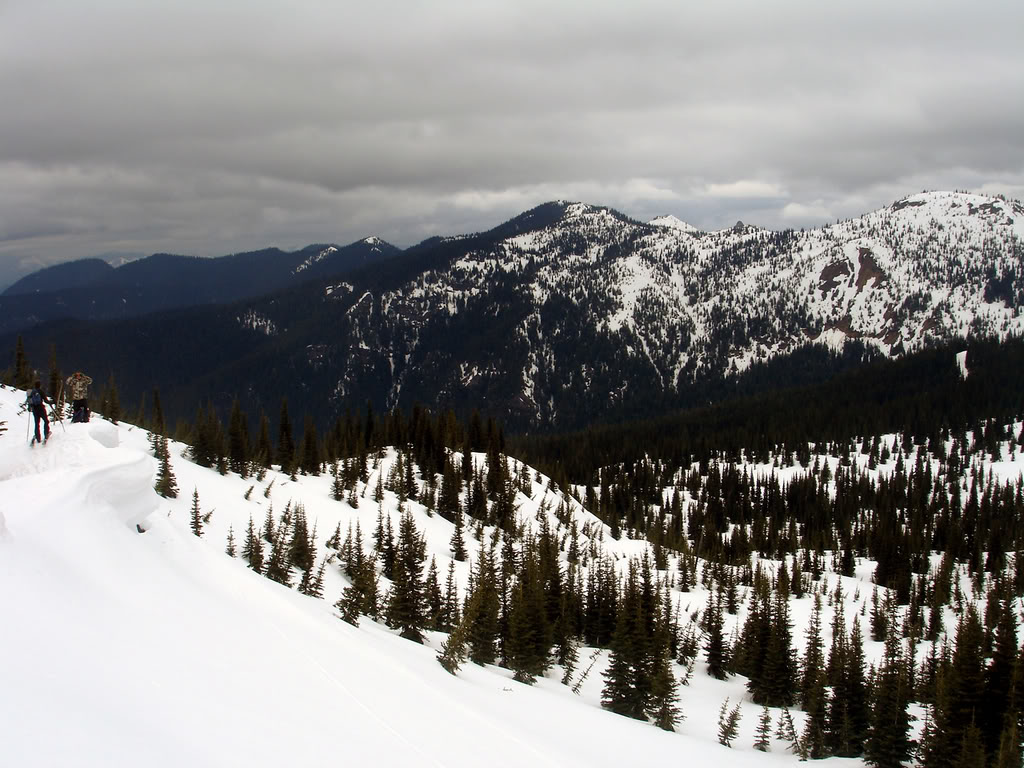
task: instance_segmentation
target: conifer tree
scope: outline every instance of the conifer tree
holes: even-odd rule
[[[311,416],[306,414],[302,443],[301,458],[299,462],[302,473],[318,477],[320,473],[321,455],[320,446],[316,428]]]
[[[54,407],[59,417],[63,416],[63,405],[65,398],[63,394],[63,384],[62,375],[57,365],[56,348],[54,344],[51,344],[49,350],[49,364],[48,391],[50,397],[52,398]]]
[[[1015,691],[1014,678],[1018,654],[1015,602],[1005,588],[995,635],[992,657],[985,671],[983,696],[978,719],[981,726],[987,753],[996,756],[1000,750],[1008,719],[1013,720],[1017,714],[1024,691]]]
[[[651,673],[651,694],[648,706],[648,714],[654,721],[655,725],[664,730],[672,731],[681,718],[678,702],[678,683],[672,670],[672,658],[666,636],[663,642],[659,642],[657,651],[653,660],[653,669]]]
[[[470,604],[476,599],[477,604],[472,621],[469,625],[467,641],[469,646],[469,657],[475,663],[483,665],[494,662],[497,657],[497,646],[500,604],[497,585],[497,576],[494,564],[495,554],[482,545],[479,554],[464,612],[464,621],[468,614]]]
[[[758,751],[767,752],[770,748],[770,742],[772,722],[770,709],[766,706],[763,706],[757,729],[755,733],[756,737],[753,745]]]
[[[866,742],[864,755],[867,763],[878,768],[899,768],[910,755],[909,718],[907,707],[909,696],[900,643],[896,632],[889,632],[881,665],[877,672],[874,687],[874,703],[871,721],[871,728]]]
[[[256,532],[253,522],[251,515],[245,539],[243,543],[242,556],[246,561],[249,567],[261,574],[263,570],[263,545],[262,538]]]
[[[393,584],[388,605],[387,615],[389,626],[401,630],[401,636],[416,642],[422,642],[423,638],[422,632],[426,624],[425,588],[422,571],[425,560],[425,545],[417,530],[411,512],[405,512],[401,518],[393,568]]]
[[[230,471],[238,474],[243,478],[248,476],[248,466],[250,449],[248,443],[248,432],[246,424],[246,418],[241,409],[237,396],[233,401],[229,422],[228,441],[228,467]]]
[[[32,384],[33,374],[25,353],[22,336],[18,335],[16,342],[15,354],[14,381],[15,386],[20,389],[29,389]]]
[[[833,647],[829,660],[831,692],[829,697],[826,732],[826,744],[833,754],[844,757],[859,757],[863,752],[863,746],[870,722],[870,716],[864,672],[864,660],[863,641],[859,620],[855,619],[848,643],[845,638],[841,610],[837,610],[836,620],[833,624]]]
[[[443,611],[443,598],[435,558],[431,557],[426,580],[426,592],[425,596],[426,604],[426,627],[433,630],[440,629]]]
[[[158,435],[165,435],[167,431],[161,400],[158,388],[154,388],[152,393],[153,407],[152,406],[153,415],[150,427],[152,432]]]
[[[293,433],[288,411],[287,397],[282,398],[279,420],[277,447],[275,456],[283,472],[291,472],[295,457],[295,449]]]
[[[344,588],[342,595],[334,605],[339,611],[340,618],[353,626],[358,627],[362,597],[358,588],[353,584]]]
[[[1024,752],[1021,747],[1020,730],[1016,718],[1007,717],[1001,737],[999,748],[996,754],[995,761],[996,768],[1018,768],[1024,760]]]
[[[720,744],[729,747],[738,734],[738,727],[741,716],[740,705],[737,703],[731,710],[728,708],[729,700],[727,696],[720,709],[718,723],[718,740]]]
[[[288,535],[291,528],[289,506],[286,506],[282,521],[274,533],[270,553],[264,574],[269,579],[285,586],[291,587],[291,574],[288,555],[289,549]]]
[[[261,467],[269,470],[274,462],[274,455],[273,446],[270,437],[269,419],[266,412],[261,409],[259,419],[259,431],[255,446],[254,461]]]
[[[705,611],[705,629],[707,638],[705,648],[708,674],[717,679],[722,680],[727,679],[727,670],[728,660],[723,633],[722,597],[720,589],[716,601],[714,592],[709,593],[707,605]]]
[[[167,438],[163,437],[159,439],[158,448],[158,454],[159,464],[155,486],[156,492],[166,498],[176,498],[178,491],[176,480],[170,461],[170,452]]]
[[[460,621],[460,610],[454,562],[450,560],[446,578],[439,629],[449,633]]]
[[[643,720],[647,710],[650,693],[649,664],[649,639],[645,630],[646,619],[635,561],[631,562],[618,611],[615,629],[612,639],[609,665],[604,674],[605,684],[602,693],[602,705],[616,713]]]
[[[450,547],[454,560],[462,562],[467,558],[463,533],[463,515],[461,510],[456,509],[454,516],[454,528],[450,543]]]
[[[820,594],[815,594],[811,618],[806,631],[806,638],[805,653],[801,669],[800,702],[805,711],[809,711],[808,706],[812,699],[824,694],[823,685],[824,666],[823,649],[823,643],[821,635],[821,616],[822,608]]]
[[[203,533],[202,528],[202,517],[200,511],[198,489],[194,488],[193,498],[191,510],[190,525],[192,531],[197,537],[201,537]]]
[[[966,611],[958,623],[951,663],[942,673],[936,701],[933,738],[927,746],[925,765],[929,768],[947,768],[955,763],[963,751],[968,729],[975,726],[982,714],[982,698],[984,694],[984,658],[983,654],[984,632],[973,603],[968,603]]]
[[[236,547],[235,538],[233,532],[233,526],[229,525],[229,529],[227,537],[227,542],[225,552],[229,557],[236,557]]]
[[[467,604],[463,618],[455,626],[449,636],[443,643],[437,658],[440,664],[452,675],[456,675],[466,659],[470,631],[480,611],[483,594],[476,591]]]

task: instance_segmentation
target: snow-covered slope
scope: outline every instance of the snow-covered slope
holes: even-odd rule
[[[1,390],[0,417],[10,428],[0,439],[0,704],[3,733],[0,763],[21,768],[59,766],[274,766],[344,762],[392,766],[622,766],[639,753],[663,763],[675,760],[683,748],[699,762],[748,765],[752,756],[724,750],[707,737],[686,739],[604,711],[598,705],[600,678],[595,672],[581,697],[549,678],[532,687],[513,682],[506,671],[469,665],[455,678],[435,662],[436,648],[414,644],[366,618],[357,629],[338,619],[332,605],[344,583],[337,567],[330,569],[323,600],[304,596],[260,576],[223,552],[229,524],[240,539],[250,514],[259,522],[267,506],[301,501],[326,537],[337,521],[375,518],[377,508],[370,498],[357,510],[329,499],[327,479],[302,477],[297,483],[271,472],[250,500],[242,498],[253,481],[197,467],[181,458],[182,445],[172,443],[173,467],[182,491],[178,500],[161,499],[152,490],[156,468],[144,431],[95,418],[87,424],[56,425],[49,444],[31,450],[22,438],[26,417],[16,414],[21,393]],[[439,519],[416,515],[438,560],[452,526]],[[192,489],[199,490],[201,511],[213,513],[201,539],[191,534],[188,523]],[[396,512],[397,500],[387,500],[388,511]]]
[[[608,651],[593,653],[596,665],[575,696],[554,667],[532,687],[513,681],[509,670],[466,664],[455,678],[434,661],[444,635],[428,632],[426,645],[416,645],[364,616],[357,628],[339,620],[333,605],[348,582],[336,560],[327,568],[322,601],[271,582],[224,552],[230,529],[239,546],[250,518],[258,526],[269,510],[300,503],[319,531],[317,562],[330,553],[322,542],[339,524],[342,532],[358,520],[368,542],[378,512],[397,521],[402,507],[411,513],[442,575],[451,561],[452,523],[386,491],[379,505],[372,500],[379,475],[389,473],[396,455],[387,451],[375,461],[369,480],[357,486],[357,506],[331,498],[329,476],[289,478],[273,470],[260,480],[198,467],[182,457],[182,444],[169,444],[180,497],[166,500],[152,490],[158,466],[144,430],[95,418],[88,424],[55,425],[49,444],[29,449],[23,434],[28,419],[16,412],[23,393],[0,388],[0,420],[9,422],[0,439],[0,712],[4,735],[0,763],[13,766],[277,766],[339,760],[379,765],[492,766],[612,766],[677,763],[758,766],[796,762],[786,744],[774,738],[768,756],[752,749],[759,708],[750,702],[740,676],[718,682],[704,673],[703,655],[679,698],[684,719],[672,734],[606,711],[599,705]],[[649,547],[645,541],[609,538],[606,528],[571,498],[553,491],[548,479],[512,460],[518,522],[531,529],[545,516],[561,538],[568,532],[555,513],[575,523],[584,552],[600,551],[620,568]],[[859,561],[853,578],[826,573],[816,588],[819,594],[843,593],[846,616],[862,615],[870,603],[872,562]],[[739,702],[744,716],[732,750],[717,744],[717,712],[724,698]],[[670,591],[683,622],[707,604],[709,590],[700,582],[690,592]],[[1006,460],[976,468],[1017,481],[1024,459],[1019,448],[1010,443]],[[811,611],[812,598],[792,599],[793,638],[800,650]],[[200,539],[189,530],[193,490],[206,519]],[[791,477],[802,469],[768,464],[749,471]],[[743,623],[746,607],[725,619],[727,636]],[[465,588],[470,562],[455,562],[456,579]],[[833,609],[831,598],[823,619],[826,648]],[[878,660],[882,644],[867,641],[868,660]],[[660,577],[670,581],[678,564],[673,555]],[[466,526],[471,554],[480,546]],[[496,531],[485,526],[481,538],[491,541]],[[970,578],[964,575],[964,594],[970,595]],[[946,627],[956,624],[949,608]]]

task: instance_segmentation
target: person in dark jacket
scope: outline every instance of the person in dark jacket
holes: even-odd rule
[[[41,388],[41,383],[39,379],[35,380],[33,388],[29,390],[26,396],[26,403],[31,412],[34,417],[35,427],[35,431],[33,443],[37,443],[48,439],[50,435],[50,427],[46,409],[46,404],[48,400]],[[41,441],[40,430],[40,421],[42,421],[44,428],[44,436]]]

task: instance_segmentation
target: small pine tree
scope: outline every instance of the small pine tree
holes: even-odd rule
[[[175,476],[170,461],[170,453],[167,438],[165,437],[159,439],[158,450],[159,465],[155,487],[156,492],[165,498],[176,498],[178,494],[178,489]]]
[[[738,728],[741,717],[740,705],[737,703],[730,711],[728,707],[729,700],[728,696],[721,706],[718,721],[718,740],[720,744],[729,747],[738,734]]]
[[[444,642],[437,658],[438,662],[452,675],[456,675],[462,665],[466,660],[468,654],[469,636],[470,629],[476,620],[480,610],[482,595],[478,590],[466,605],[463,617],[454,628],[449,636]]]
[[[343,591],[341,598],[336,602],[335,607],[340,611],[340,618],[353,626],[358,627],[359,622],[360,608],[362,601],[362,597],[355,585],[349,585]]]
[[[664,730],[673,731],[681,716],[678,704],[678,683],[672,671],[672,659],[667,642],[656,658],[655,667],[651,677],[651,700],[649,704],[648,713],[654,720],[655,724]]]
[[[242,556],[246,561],[249,567],[258,573],[262,573],[263,567],[263,540],[256,532],[251,515],[250,517],[246,537],[243,543]]]
[[[231,557],[236,557],[236,545],[233,532],[233,528],[230,524],[227,536],[227,543],[225,553]]]
[[[772,723],[770,710],[767,706],[763,706],[759,720],[755,740],[753,744],[754,748],[760,751],[765,752],[769,751]]]
[[[783,708],[780,714],[775,735],[779,739],[787,742],[795,755],[800,752],[800,741],[790,712],[788,708]]]
[[[463,534],[463,516],[461,510],[456,510],[455,515],[454,528],[450,544],[453,558],[457,561],[465,561],[467,556]]]
[[[202,523],[202,517],[200,509],[198,491],[196,487],[193,494],[193,500],[191,510],[190,524],[192,532],[198,537],[203,536]]]

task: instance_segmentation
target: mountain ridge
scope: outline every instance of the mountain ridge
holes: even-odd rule
[[[861,217],[810,230],[776,232],[746,225],[708,233],[640,222],[606,207],[560,201],[541,205],[483,233],[427,240],[384,262],[265,297],[174,315],[175,329],[197,327],[190,359],[214,365],[189,371],[189,380],[204,390],[245,392],[273,413],[282,393],[297,397],[330,414],[369,401],[383,410],[426,402],[465,412],[474,406],[500,418],[513,430],[574,429],[596,420],[640,417],[655,410],[682,406],[713,382],[729,381],[756,365],[812,347],[840,352],[855,344],[867,355],[894,356],[961,338],[1024,334],[1023,208],[1019,202],[965,193],[935,192],[911,195]],[[147,347],[168,332],[153,318],[136,320],[134,328],[108,323],[73,335],[75,366],[100,366],[138,382],[144,374],[162,382],[182,377],[153,358],[114,358],[107,349]],[[45,327],[25,336],[34,344],[70,344],[65,328],[55,339]]]
[[[223,304],[279,291],[307,280],[338,276],[364,265],[394,257],[401,250],[377,237],[367,237],[346,246],[314,244],[289,252],[273,247],[212,258],[166,253],[158,253],[114,267],[99,260],[89,259],[46,268],[21,279],[0,295],[0,330],[8,332],[20,330],[38,323],[65,317],[88,320],[135,316],[161,310],[204,304]]]

